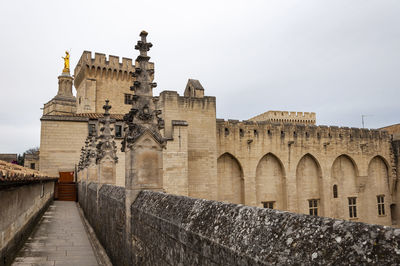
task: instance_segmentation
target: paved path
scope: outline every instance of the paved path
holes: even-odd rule
[[[65,201],[55,201],[49,208],[43,216],[39,223],[19,253],[14,261],[13,266],[32,265],[51,265],[55,266],[62,265],[85,266],[98,265],[91,245],[86,232],[75,202]]]

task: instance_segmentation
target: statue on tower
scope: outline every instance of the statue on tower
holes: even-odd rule
[[[70,72],[70,68],[69,59],[70,56],[68,51],[65,51],[66,55],[65,57],[61,57],[64,59],[64,66],[63,73],[68,73]]]

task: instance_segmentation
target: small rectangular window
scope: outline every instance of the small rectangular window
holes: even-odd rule
[[[309,205],[309,214],[315,216],[319,215],[318,214],[318,199],[310,199],[309,201],[308,199]]]
[[[122,125],[116,125],[115,128],[115,137],[119,138],[122,137]]]
[[[89,124],[89,136],[96,136],[97,132],[96,131],[96,125],[94,124]]]
[[[381,216],[385,215],[385,210],[384,199],[384,195],[378,195],[377,197],[378,211],[378,215]]]
[[[30,166],[31,169],[35,169],[35,163],[31,163]]]
[[[274,201],[270,201],[268,202],[262,202],[264,208],[274,209]]]
[[[132,100],[133,96],[134,95],[130,94],[125,93],[124,96],[124,103],[127,104],[132,104]]]
[[[356,201],[356,197],[349,197],[348,199],[349,213],[349,217],[352,218],[357,218],[357,214]]]

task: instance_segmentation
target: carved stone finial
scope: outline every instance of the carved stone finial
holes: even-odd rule
[[[107,103],[103,106],[104,111],[105,109],[104,117],[108,116],[110,115],[109,111],[112,107],[113,106],[109,105],[109,101],[108,99],[104,101]]]
[[[111,159],[116,163],[118,162],[118,158],[116,155],[116,144],[114,140],[114,134],[112,134],[111,121],[109,111],[112,107],[108,104],[110,100],[106,100],[106,104],[102,107],[105,111],[104,115],[104,119],[102,120],[103,124],[103,125],[100,130],[101,134],[98,138],[98,143],[96,147],[97,151],[97,158],[96,160],[98,164],[100,160],[101,160],[106,156],[110,156]]]
[[[156,110],[152,89],[158,85],[152,80],[152,76],[154,73],[154,69],[150,67],[148,60],[151,58],[147,56],[147,51],[149,51],[153,44],[147,42],[146,38],[148,33],[144,31],[140,32],[141,39],[134,48],[140,51],[140,55],[136,59],[138,67],[135,68],[134,81],[131,89],[135,91],[135,95],[132,99],[132,107],[129,113],[124,116],[124,121],[126,122],[127,126],[125,137],[122,143],[122,151],[125,151],[125,148],[133,143],[145,132],[149,132],[160,145],[164,147],[165,141],[162,137],[159,130],[164,126],[163,120],[158,116],[161,114],[161,110]]]
[[[96,144],[96,137],[92,136],[89,141],[88,149],[87,150],[87,166],[96,164],[97,153]]]

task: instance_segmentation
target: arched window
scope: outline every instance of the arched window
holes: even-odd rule
[[[334,198],[338,198],[338,191],[336,183],[334,186],[333,184],[333,196]]]

